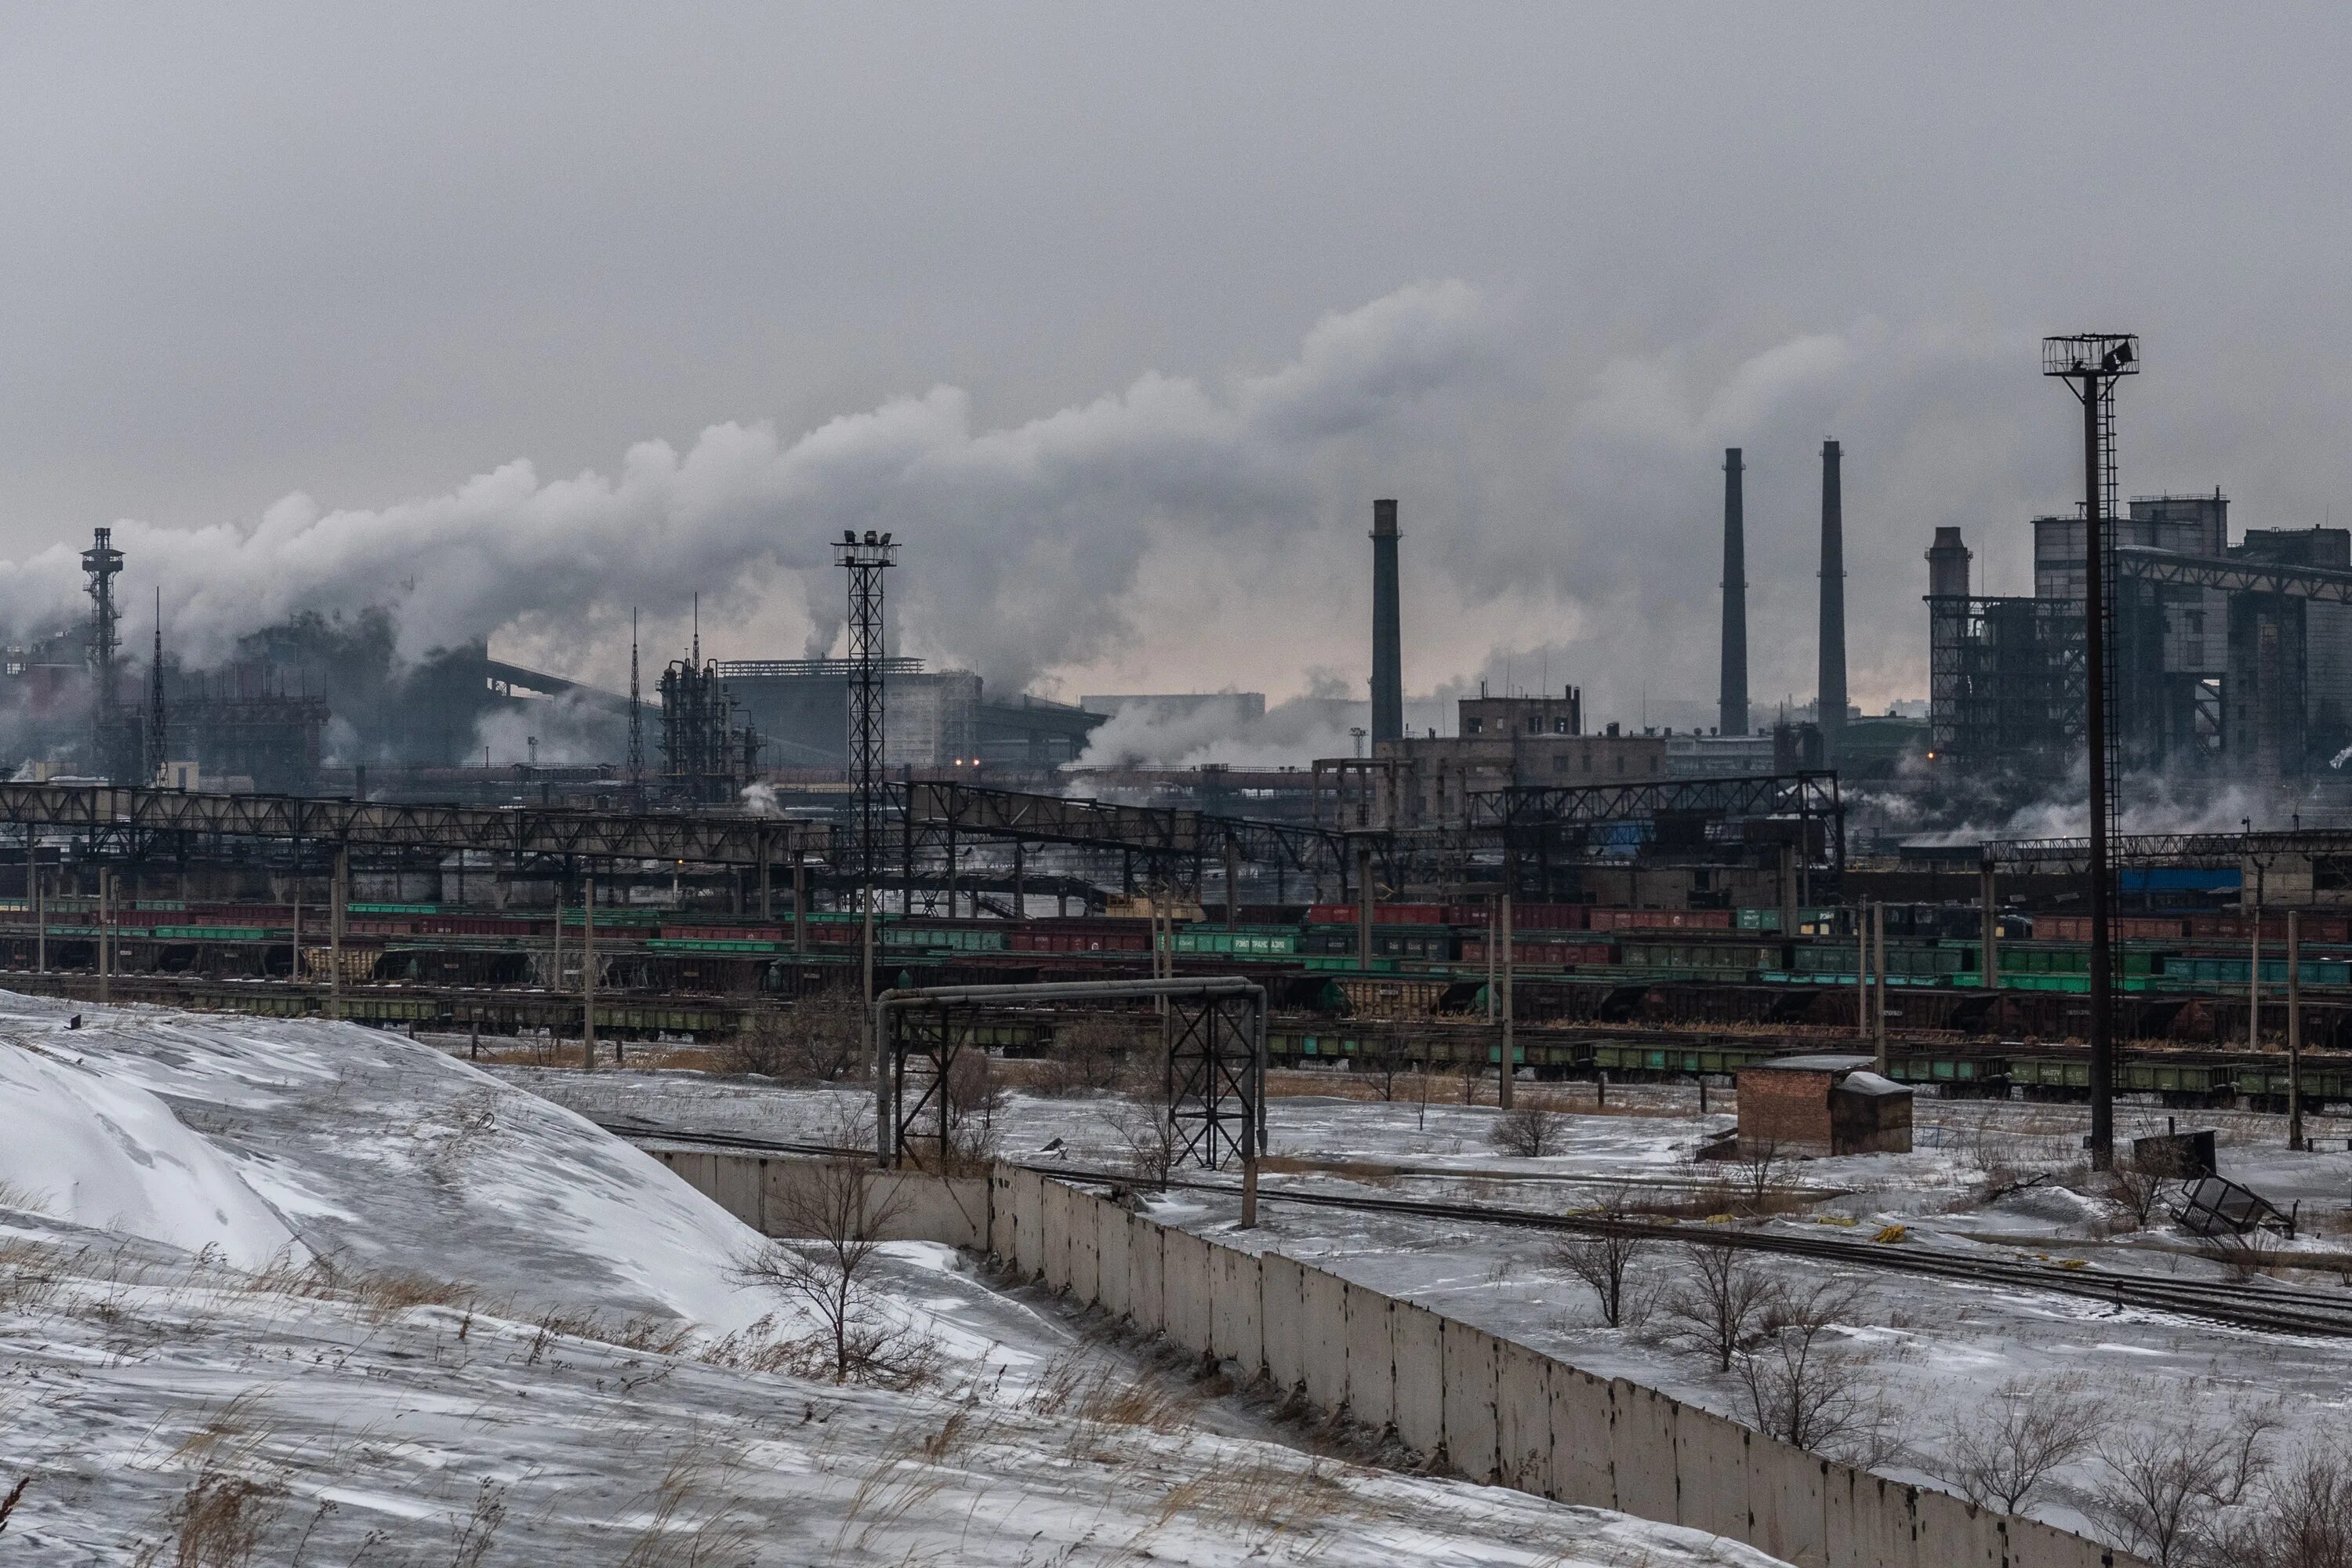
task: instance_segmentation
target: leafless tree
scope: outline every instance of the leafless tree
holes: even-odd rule
[[[1381,1029],[1370,1033],[1360,1043],[1360,1048],[1352,1060],[1352,1071],[1369,1081],[1381,1101],[1393,1102],[1398,1076],[1411,1062],[1412,1047],[1397,1029]]]
[[[1559,1237],[1550,1247],[1550,1261],[1594,1290],[1605,1324],[1613,1329],[1638,1323],[1646,1314],[1649,1298],[1633,1276],[1636,1258],[1655,1245],[1657,1238],[1634,1227],[1643,1223],[1629,1214],[1626,1189],[1619,1188],[1605,1195],[1596,1217],[1609,1223],[1610,1228],[1598,1234],[1575,1234]]]
[[[1767,1197],[1781,1184],[1781,1173],[1787,1159],[1778,1142],[1769,1139],[1741,1140],[1738,1158],[1729,1167],[1742,1214],[1756,1215],[1763,1211]]]
[[[855,1069],[865,1052],[866,1015],[855,994],[832,992],[802,998],[784,1011],[753,1014],[740,1031],[719,1042],[715,1053],[722,1071],[763,1076],[798,1084],[833,1082]]]
[[[1541,1158],[1557,1152],[1566,1130],[1564,1118],[1548,1107],[1531,1101],[1499,1114],[1490,1130],[1489,1142],[1500,1152],[1526,1158]]]
[[[740,1260],[735,1272],[742,1282],[772,1289],[813,1314],[830,1350],[835,1381],[903,1382],[921,1367],[927,1350],[879,1310],[870,1279],[885,1231],[906,1211],[906,1178],[868,1180],[869,1168],[852,1159],[835,1157],[795,1166],[784,1186],[783,1218],[794,1237],[772,1242]]]
[[[1689,1269],[1665,1294],[1662,1303],[1673,1338],[1712,1359],[1718,1372],[1730,1373],[1739,1353],[1759,1342],[1777,1294],[1771,1279],[1751,1257],[1735,1248],[1701,1243],[1684,1244]]]
[[[1178,1151],[1174,1126],[1165,1099],[1144,1098],[1122,1100],[1110,1120],[1111,1133],[1120,1145],[1120,1162],[1127,1174],[1138,1183],[1164,1188],[1177,1160]]]
[[[2013,1514],[2021,1512],[2054,1472],[2088,1452],[2107,1415],[2106,1406],[2078,1376],[2040,1381],[2011,1380],[1974,1406],[1948,1419],[1943,1427],[1944,1472],[1970,1501]]]
[[[2203,1557],[2212,1568],[2352,1568],[2352,1462],[2340,1448],[2324,1447],[2306,1452],[2291,1468],[2273,1473],[2236,1521],[2218,1531]]]
[[[2105,1473],[2093,1495],[2094,1511],[2127,1546],[2160,1568],[2191,1568],[2208,1558],[2227,1511],[2245,1500],[2269,1467],[2269,1444],[2277,1422],[2267,1411],[2240,1408],[2222,1424],[2191,1426],[2159,1421],[2128,1424],[2114,1431],[2096,1449]]]
[[[2119,1163],[2105,1179],[2105,1197],[2117,1207],[2118,1216],[2127,1229],[2137,1231],[2146,1229],[2160,1205],[2171,1180],[2158,1163],[2134,1160]]]
[[[1039,1094],[1061,1096],[1106,1092],[1117,1087],[1123,1072],[1145,1056],[1141,1023],[1136,1018],[1113,1015],[1082,1015],[1056,1023],[1046,1056],[1035,1065],[1031,1081]]]
[[[1855,1317],[1862,1297],[1857,1288],[1839,1280],[1821,1280],[1802,1289],[1782,1287],[1770,1290],[1757,1334],[1735,1353],[1746,1413],[1760,1431],[1795,1446],[1819,1451],[1862,1436],[1882,1422],[1880,1409],[1855,1380],[1855,1358],[1838,1348],[1836,1326]]]
[[[994,1080],[992,1060],[983,1047],[967,1046],[955,1056],[940,1090],[947,1128],[947,1173],[984,1166],[995,1154],[997,1137],[994,1116],[1004,1097]]]

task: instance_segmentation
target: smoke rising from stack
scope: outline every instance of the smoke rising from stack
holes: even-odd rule
[[[1152,542],[1166,532],[1301,528],[1324,504],[1310,470],[1327,449],[1407,413],[1423,397],[1477,378],[1496,351],[1489,311],[1468,286],[1450,281],[1412,286],[1315,326],[1286,366],[1216,384],[1148,374],[1120,393],[1005,429],[976,429],[969,395],[945,385],[833,421],[793,440],[761,424],[712,426],[683,452],[660,440],[630,447],[615,472],[543,480],[529,462],[511,462],[445,492],[375,510],[328,510],[302,494],[278,500],[252,526],[173,530],[129,521],[116,527],[135,578],[162,585],[169,641],[194,663],[222,658],[239,637],[304,610],[350,614],[378,605],[392,610],[404,657],[515,629],[613,619],[634,602],[681,605],[699,587],[739,607],[797,574],[811,644],[827,643],[841,613],[824,542],[845,528],[891,528],[910,543],[902,622],[943,653],[1015,689],[1042,668],[1082,658],[1127,630],[1121,602]],[[76,550],[63,544],[0,569],[0,620],[18,631],[71,621],[81,595]]]

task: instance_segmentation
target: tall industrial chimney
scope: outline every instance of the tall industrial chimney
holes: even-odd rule
[[[1718,732],[1724,735],[1747,735],[1749,724],[1745,590],[1741,449],[1726,448],[1723,550],[1721,668]]]
[[[1822,446],[1819,601],[1819,663],[1817,685],[1816,721],[1822,736],[1825,756],[1832,767],[1836,765],[1838,744],[1848,707],[1843,555],[1841,447],[1836,440],[1829,439]]]
[[[1374,549],[1370,738],[1376,749],[1380,742],[1400,740],[1402,734],[1402,644],[1398,554],[1398,502],[1392,499],[1375,500],[1372,534]]]

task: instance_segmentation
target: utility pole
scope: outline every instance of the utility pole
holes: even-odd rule
[[[1875,982],[1873,1011],[1875,1069],[1882,1077],[1890,1070],[1886,1023],[1886,1000],[1888,964],[1885,922],[1885,904],[1874,901],[1872,906],[1873,926],[1873,945],[1875,966]]]
[[[2300,982],[2301,951],[2299,936],[2299,911],[2290,907],[2286,918],[2287,978],[2288,1113],[2288,1142],[2290,1150],[2301,1152],[2305,1147],[2301,1085],[2302,1047],[2300,1020]]]
[[[2111,912],[2114,891],[2110,845],[2114,756],[2108,704],[2107,500],[2113,485],[2110,432],[2116,381],[2138,370],[2137,339],[2131,334],[2079,334],[2043,340],[2043,374],[2066,380],[2082,405],[2085,479],[2084,560],[2085,739],[2088,766],[2090,970],[2089,1019],[2090,1160],[2094,1170],[2107,1171],[2113,1166],[2115,1058]]]
[[[582,944],[583,1066],[592,1070],[595,1064],[595,971],[593,943],[594,934],[593,913],[595,899],[595,881],[592,872],[584,879],[583,913],[583,930]],[[616,1039],[616,1064],[619,1059],[620,1046]]]
[[[1498,1108],[1507,1111],[1513,1108],[1515,1079],[1515,1038],[1514,953],[1512,895],[1507,888],[1500,903],[1502,928],[1500,963],[1502,987],[1499,1050]]]
[[[1865,1039],[1872,1037],[1870,978],[1871,971],[1870,942],[1871,929],[1871,904],[1864,902],[1855,910],[1855,930],[1857,944],[1857,1036]]]
[[[110,969],[112,926],[111,907],[115,879],[112,870],[101,870],[100,874],[100,893],[98,964],[98,999],[103,1005],[110,1000]]]
[[[1999,912],[1996,862],[1989,851],[1980,862],[1981,954],[1980,983],[1986,989],[1997,991],[1999,984],[1998,942],[1999,939]],[[1998,1014],[1996,1010],[1996,1029],[1998,1026]]]
[[[330,931],[331,963],[330,1017],[340,1019],[344,1016],[342,952],[348,897],[349,846],[338,844],[331,880],[331,918]]]

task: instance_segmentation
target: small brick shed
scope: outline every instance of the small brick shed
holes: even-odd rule
[[[1868,1055],[1822,1055],[1784,1057],[1738,1070],[1739,1145],[1744,1152],[1772,1147],[1782,1153],[1838,1155],[1875,1152],[1909,1152],[1912,1147],[1912,1090],[1874,1073],[1874,1058]]]

